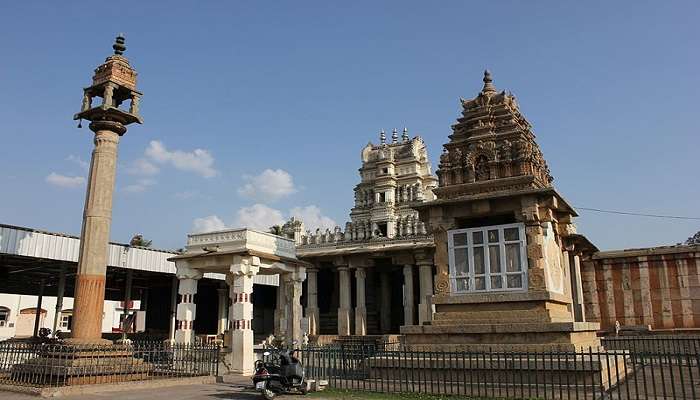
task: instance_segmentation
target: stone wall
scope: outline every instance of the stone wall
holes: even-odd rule
[[[622,326],[647,325],[656,330],[672,330],[700,328],[700,244],[691,246],[676,246],[618,251],[598,252],[582,264],[583,291],[587,321],[601,322],[601,330],[613,331],[617,320]]]

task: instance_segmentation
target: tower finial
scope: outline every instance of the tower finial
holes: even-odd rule
[[[406,127],[404,127],[402,135],[402,139],[403,141],[407,141],[409,140],[408,131]]]
[[[396,128],[394,128],[392,132],[392,143],[397,143],[398,141],[398,132]]]
[[[382,129],[380,132],[380,142],[381,144],[385,144],[386,142],[386,138],[385,131]]]
[[[125,37],[123,33],[119,33],[116,38],[115,40],[115,44],[112,46],[114,50],[114,54],[117,55],[122,55],[125,50],[126,50],[125,41]]]
[[[497,92],[495,87],[492,83],[492,79],[490,71],[487,68],[484,72],[484,76],[483,80],[484,84],[482,91],[482,93],[493,93]]]

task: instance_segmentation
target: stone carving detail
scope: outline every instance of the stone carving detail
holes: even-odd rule
[[[461,99],[462,115],[452,129],[451,141],[445,145],[437,173],[439,180],[439,187],[474,185],[473,189],[459,190],[460,195],[467,195],[514,189],[510,181],[501,182],[503,178],[522,177],[531,177],[530,183],[522,184],[527,188],[537,188],[550,187],[553,179],[539,147],[536,142],[529,123],[521,114],[514,96],[506,91],[498,92],[493,85],[490,75],[487,70],[484,79],[484,89],[473,99]],[[437,190],[435,194],[440,198],[454,198],[457,192]],[[483,186],[483,181],[493,181],[491,185]]]

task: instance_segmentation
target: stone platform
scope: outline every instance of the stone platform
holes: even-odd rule
[[[75,385],[110,383],[146,379],[153,370],[153,365],[134,357],[134,351],[128,346],[123,345],[95,346],[68,344],[48,346],[35,357],[14,366],[10,372],[10,380],[19,384],[40,386]]]
[[[415,350],[476,351],[574,351],[591,348],[594,352],[601,348],[597,334],[600,324],[587,322],[573,322],[571,313],[567,308],[568,298],[549,292],[543,291],[524,293],[500,293],[434,296],[433,301],[437,311],[431,324],[405,326],[401,327],[406,347]]]
[[[409,385],[441,385],[440,393],[459,393],[471,396],[480,396],[486,393],[509,393],[527,398],[531,397],[537,393],[543,394],[545,390],[556,392],[559,386],[565,391],[593,393],[608,389],[624,379],[628,372],[625,365],[626,357],[621,354],[610,353],[568,354],[552,352],[547,354],[471,353],[408,353],[399,356],[392,354],[368,358],[357,368],[368,372],[367,379],[380,381],[387,387],[393,383],[398,385],[408,377],[413,380]]]

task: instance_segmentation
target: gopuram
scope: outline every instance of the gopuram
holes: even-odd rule
[[[437,185],[437,178],[432,174],[425,144],[419,136],[410,138],[405,127],[400,138],[397,129],[393,130],[389,143],[383,130],[378,144],[369,143],[361,151],[360,183],[355,186],[354,206],[350,213],[351,221],[346,224],[344,233],[337,226],[333,232],[305,232],[301,221],[293,220],[283,226],[283,232],[297,241],[297,257],[313,265],[307,271],[307,315],[310,335],[325,334],[335,336],[397,334],[400,326],[426,322],[431,319],[432,307],[429,300],[433,293],[433,241],[413,206],[434,199],[432,191]],[[326,299],[320,304],[318,298]]]
[[[483,88],[474,99],[461,100],[462,115],[452,127],[452,132],[441,156],[438,172],[439,186],[433,190],[436,200],[412,205],[434,236],[436,273],[435,277],[434,320],[429,324],[400,327],[407,346],[414,348],[479,351],[488,349],[510,351],[572,350],[600,344],[596,336],[600,324],[583,321],[580,300],[581,287],[579,254],[590,244],[583,236],[577,234],[573,222],[576,212],[552,185],[553,179],[529,123],[521,113],[514,95],[494,88],[490,73],[485,71]]]

